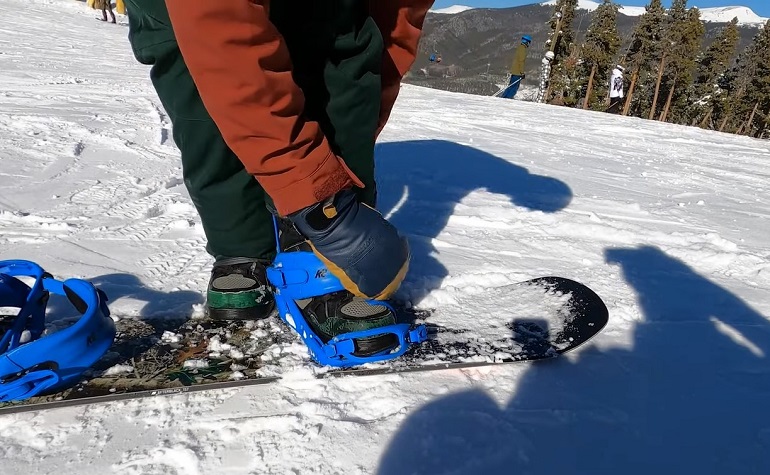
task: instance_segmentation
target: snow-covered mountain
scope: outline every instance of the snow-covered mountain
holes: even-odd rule
[[[429,10],[433,13],[444,14],[454,14],[473,9],[474,7],[467,6],[461,5],[454,5],[448,7],[436,9]]]
[[[701,17],[705,20],[711,22],[728,22],[737,16],[739,24],[756,25],[762,25],[766,23],[768,18],[761,17],[754,12],[751,8],[740,6],[728,6],[722,7],[705,8],[701,9]]]
[[[611,316],[607,328],[580,352],[557,361],[473,369],[316,380],[305,348],[299,342],[270,349],[292,357],[297,366],[281,368],[284,379],[277,384],[0,416],[2,475],[55,474],[354,474],[770,474],[770,256],[766,220],[770,215],[770,142],[650,121],[532,103],[450,93],[405,85],[377,146],[380,205],[411,241],[414,260],[400,297],[434,313],[429,319],[478,337],[474,322],[494,320],[502,333],[517,316],[511,313],[510,283],[553,273],[585,282],[607,301]],[[205,291],[211,263],[196,210],[184,188],[178,150],[170,136],[171,124],[151,85],[148,67],[137,64],[126,40],[125,17],[116,26],[95,20],[100,14],[73,0],[0,0],[0,259],[34,259],[59,278],[84,277],[105,287],[114,318],[137,319],[161,315],[192,316]]]
[[[767,22],[768,18],[761,17],[754,12],[751,8],[743,6],[726,6],[722,7],[701,8],[701,18],[707,22],[728,22],[737,17],[741,25],[761,25]],[[621,6],[620,12],[628,16],[639,16],[645,13],[645,8],[636,6]],[[456,5],[432,11],[435,13],[454,14],[474,8],[460,5]],[[590,0],[579,0],[578,4],[579,8],[591,11],[597,8],[601,3]],[[554,5],[557,0],[550,0],[541,4],[544,5]]]
[[[721,7],[700,8],[702,20],[708,22],[728,22],[737,17],[741,25],[762,25],[769,19],[761,17],[755,13],[750,8],[742,6],[727,6]],[[620,12],[625,15],[630,16],[640,16],[645,13],[645,8],[636,6],[621,6]],[[579,0],[578,5],[579,8],[591,11],[595,10],[601,3],[590,0]],[[545,5],[555,5],[557,0],[550,0],[541,4]],[[693,4],[692,6],[698,6]]]

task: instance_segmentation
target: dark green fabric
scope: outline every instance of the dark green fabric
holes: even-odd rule
[[[207,251],[217,258],[232,257],[271,258],[276,249],[271,216],[265,205],[265,193],[255,179],[246,172],[242,164],[225,143],[217,127],[205,109],[176,43],[164,1],[155,0],[126,0],[129,19],[129,39],[137,60],[144,64],[152,65],[150,76],[160,99],[172,123],[174,139],[181,152],[185,185],[199,213],[208,242]]]
[[[381,85],[380,74],[384,45],[380,31],[368,13],[368,0],[331,0],[304,2],[273,0],[270,5],[270,17],[285,39],[291,55],[295,82],[302,88],[306,98],[306,113],[309,118],[319,122],[333,149],[366,185],[358,197],[374,207],[376,194],[374,171],[374,143],[381,101]]]
[[[198,211],[208,240],[208,251],[217,258],[235,257],[272,258],[275,247],[272,217],[266,207],[267,196],[256,180],[247,174],[237,156],[228,148],[202,102],[178,48],[164,2],[160,0],[126,0],[129,23],[129,39],[137,60],[152,67],[150,75],[158,95],[172,122],[174,139],[181,151],[185,184]],[[318,121],[334,149],[366,185],[359,197],[374,206],[376,194],[374,175],[374,138],[380,106],[380,71],[383,43],[379,30],[367,13],[367,0],[332,0],[321,2],[293,2],[285,0],[272,0],[269,16],[286,40],[292,58],[295,80],[305,93],[307,117]]]

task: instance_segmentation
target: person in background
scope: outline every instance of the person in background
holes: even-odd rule
[[[111,23],[116,24],[116,17],[113,11],[112,4],[112,0],[101,0],[102,21],[108,22],[107,12],[108,10],[111,18]]]
[[[546,96],[550,80],[552,62],[555,56],[553,51],[547,51],[544,56],[541,62],[541,70],[538,94],[535,101],[539,103],[544,103],[546,99]]]
[[[624,81],[623,74],[625,70],[624,66],[618,65],[613,69],[610,81],[610,104],[607,110],[607,112],[616,114],[621,112],[624,95]]]
[[[520,43],[516,50],[514,58],[510,70],[510,74],[508,84],[500,97],[508,99],[513,99],[517,93],[520,86],[521,82],[525,77],[525,66],[528,50],[528,49],[533,39],[529,35],[523,35]]]

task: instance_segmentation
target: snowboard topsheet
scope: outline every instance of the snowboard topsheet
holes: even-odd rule
[[[561,277],[543,277],[496,289],[494,294],[510,296],[515,303],[505,319],[491,317],[474,319],[475,326],[454,327],[450,315],[445,324],[434,324],[432,311],[400,311],[403,319],[428,325],[431,338],[396,360],[344,369],[321,368],[309,358],[299,337],[275,315],[259,321],[222,322],[207,320],[142,320],[134,318],[119,319],[116,324],[118,330],[114,345],[79,384],[67,390],[18,402],[0,403],[0,414],[135,398],[148,397],[276,382],[286,372],[299,365],[315,366],[317,378],[341,376],[439,370],[547,359],[577,348],[598,333],[608,322],[608,310],[597,294],[583,284]]]

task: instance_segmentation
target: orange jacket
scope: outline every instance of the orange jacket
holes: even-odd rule
[[[364,186],[332,151],[318,124],[303,118],[304,100],[302,92],[292,79],[289,53],[282,37],[268,18],[268,0],[167,0],[167,6],[179,47],[205,106],[222,134],[225,141],[272,198],[279,213],[284,216],[320,201],[353,184]],[[382,102],[378,133],[385,124],[398,94],[401,79],[414,62],[424,17],[434,0],[370,0],[370,13],[381,31],[385,42],[382,73]]]

